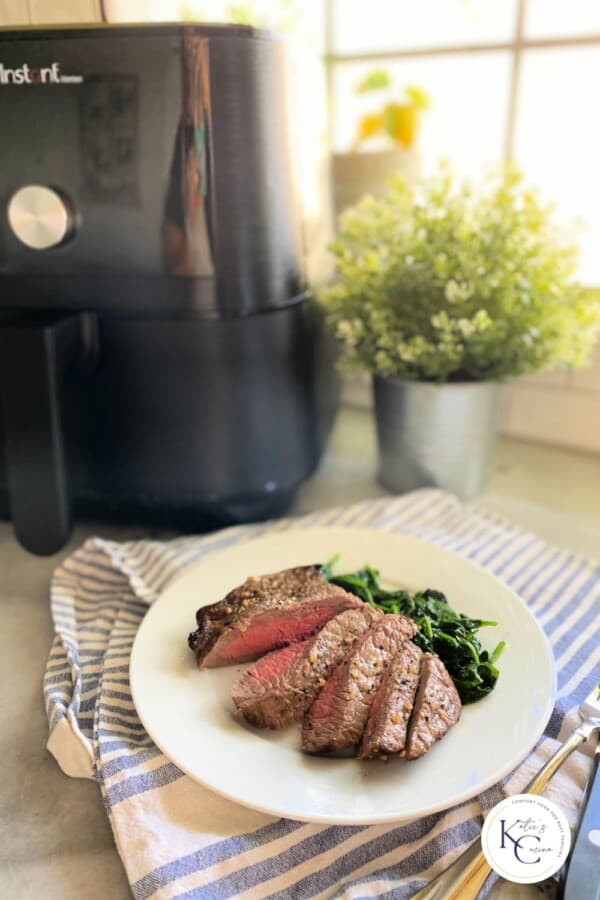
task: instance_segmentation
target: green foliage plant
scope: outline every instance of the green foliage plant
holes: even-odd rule
[[[322,297],[328,320],[340,343],[340,367],[404,379],[435,382],[497,380],[562,366],[582,366],[588,359],[600,326],[600,304],[597,292],[583,288],[574,278],[578,255],[553,224],[552,211],[514,168],[489,176],[480,184],[458,183],[446,165],[435,176],[412,187],[396,175],[386,196],[379,198],[367,196],[341,216],[339,232],[332,246],[336,276]]]

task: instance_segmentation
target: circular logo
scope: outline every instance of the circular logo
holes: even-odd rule
[[[530,794],[519,794],[507,798],[491,809],[484,822],[481,839],[483,852],[491,868],[506,880],[518,883],[534,883],[542,881],[555,873],[564,863],[569,853],[571,836],[566,818],[557,805],[543,797]]]

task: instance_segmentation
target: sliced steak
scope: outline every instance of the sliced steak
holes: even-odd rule
[[[387,668],[381,683],[374,696],[358,755],[362,759],[398,754],[405,749],[408,722],[412,711],[419,682],[422,651],[410,641],[406,641]]]
[[[261,659],[239,679],[233,685],[231,695],[238,712],[250,723],[261,728],[282,729],[301,719],[333,671],[352,647],[356,639],[374,624],[384,614],[364,604],[360,608],[347,610],[330,619],[313,638],[271,653]]]
[[[439,657],[429,653],[423,655],[420,681],[415,700],[413,713],[409,725],[405,756],[409,760],[418,758],[427,752],[436,741],[442,738],[459,719],[462,707],[459,695],[449,674]]]
[[[406,617],[398,615],[385,615],[379,622],[359,638],[350,652],[339,665],[305,716],[302,733],[303,748],[310,752],[326,752],[344,749],[358,744],[362,736],[374,695],[382,679],[385,669],[407,639],[412,638],[418,629],[414,621]]]
[[[236,709],[247,721],[258,727],[269,727],[265,721],[262,712],[263,706],[267,706],[270,697],[276,697],[281,690],[285,690],[287,676],[298,658],[302,658],[310,639],[291,644],[283,648],[269,652],[258,660],[253,667],[238,679],[232,687],[231,695]]]
[[[325,580],[316,566],[303,566],[248,579],[219,602],[199,609],[196,615],[198,629],[189,635],[189,646],[195,652],[200,668],[230,665],[254,660],[270,651],[311,636],[335,615],[347,609],[363,607],[363,601]]]

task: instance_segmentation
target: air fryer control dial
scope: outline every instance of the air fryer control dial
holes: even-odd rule
[[[8,206],[8,220],[13,232],[22,243],[35,250],[44,250],[55,247],[65,241],[72,231],[73,217],[67,200],[61,194],[49,187],[41,185],[28,185],[19,189],[12,197]]]

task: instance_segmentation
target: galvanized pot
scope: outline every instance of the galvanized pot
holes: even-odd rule
[[[463,382],[438,384],[375,376],[373,380],[379,455],[378,479],[383,486],[394,492],[403,492],[426,486],[434,486],[452,492],[464,500],[482,493],[488,477],[498,430],[501,386],[492,382]]]

